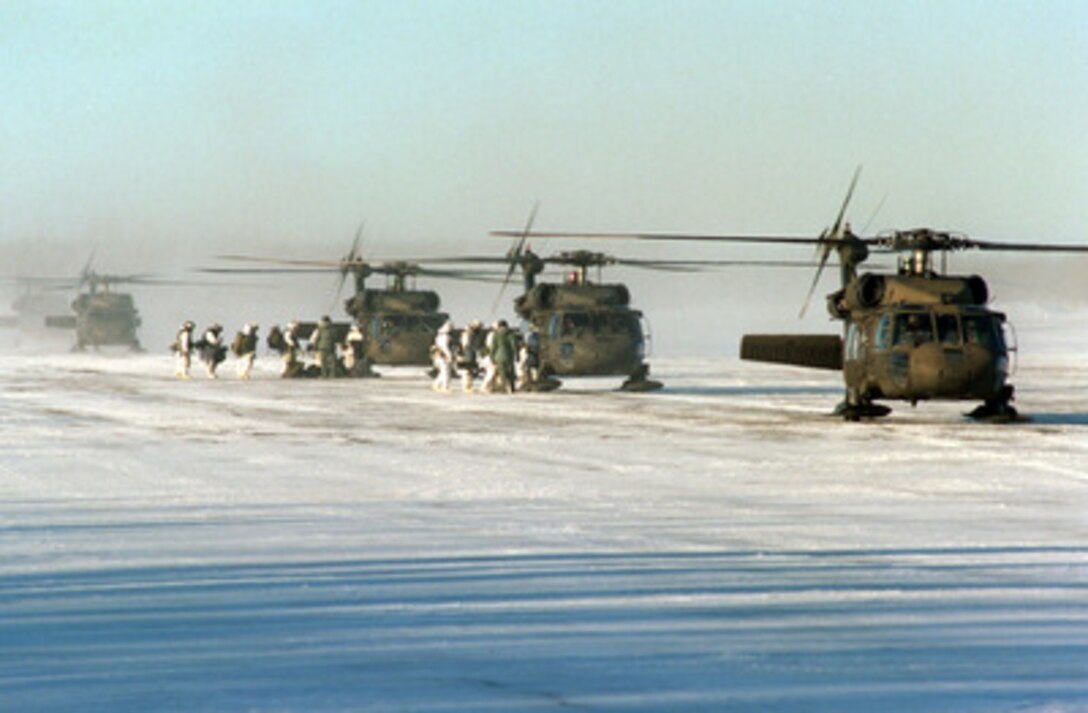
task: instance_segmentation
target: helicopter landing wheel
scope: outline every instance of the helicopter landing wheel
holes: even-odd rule
[[[890,407],[866,400],[855,403],[851,403],[848,401],[841,402],[834,410],[833,415],[840,416],[845,420],[852,422],[857,422],[863,419],[872,419],[884,417],[891,413],[892,409]]]
[[[621,385],[620,389],[624,391],[635,392],[655,391],[663,388],[663,383],[659,381],[653,380],[648,378],[649,370],[649,364],[640,364],[632,373]]]
[[[531,392],[549,392],[560,388],[563,384],[560,380],[550,376],[544,376],[528,382],[519,387],[518,391]]]
[[[966,415],[971,420],[993,423],[1008,423],[1029,420],[1025,417],[1021,417],[1016,409],[1010,403],[1013,398],[1013,386],[1006,385],[996,397],[989,399]]]

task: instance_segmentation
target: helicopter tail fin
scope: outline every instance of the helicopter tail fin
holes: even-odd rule
[[[745,335],[741,341],[741,359],[831,370],[842,370],[843,341],[841,337],[836,335]]]

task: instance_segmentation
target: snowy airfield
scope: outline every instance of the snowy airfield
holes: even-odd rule
[[[251,383],[235,380],[229,361],[219,381],[176,381],[167,356],[0,355],[0,702],[2,710],[735,711],[1088,711],[1088,381],[1082,336],[1021,357],[1017,405],[1035,421],[1002,427],[965,422],[965,404],[897,405],[887,421],[851,425],[825,416],[842,393],[838,375],[745,363],[731,358],[654,360],[653,372],[667,387],[657,394],[614,393],[615,379],[573,382],[555,395],[435,395],[417,370],[398,371],[377,381],[280,381],[274,359],[264,356]]]

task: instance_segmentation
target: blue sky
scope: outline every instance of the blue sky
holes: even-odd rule
[[[815,233],[832,219],[855,165],[865,166],[854,208],[854,224],[866,224],[884,199],[871,229],[932,225],[999,240],[1083,241],[1088,227],[1088,5],[1080,2],[566,2],[150,2],[86,2],[8,2],[0,6],[0,138],[0,243],[47,239],[100,245],[156,244],[204,255],[223,245],[341,249],[364,218],[375,250],[388,255],[487,246],[486,230],[520,226],[534,201],[543,203],[538,226],[555,229]]]

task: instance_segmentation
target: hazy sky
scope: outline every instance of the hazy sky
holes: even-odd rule
[[[0,5],[0,245],[13,250],[29,241],[98,247],[98,260],[132,269],[153,267],[135,246],[153,246],[161,255],[206,256],[231,249],[336,257],[345,251],[359,222],[367,219],[367,250],[377,258],[501,248],[486,231],[521,226],[534,201],[542,202],[538,228],[553,229],[816,233],[832,220],[855,166],[865,166],[853,211],[854,227],[865,225],[885,198],[870,230],[928,225],[998,240],[1088,241],[1088,3],[969,1],[836,2],[640,1],[439,2],[199,1],[59,2],[10,0]],[[641,245],[636,250],[674,254],[687,248]]]

